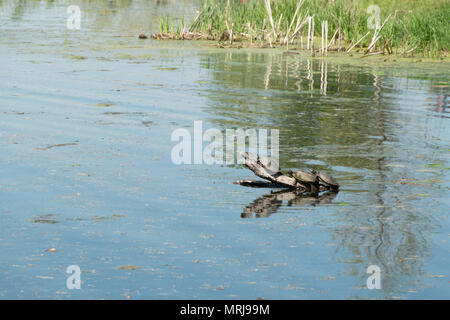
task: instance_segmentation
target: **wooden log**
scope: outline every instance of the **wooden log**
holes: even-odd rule
[[[274,183],[282,185],[286,187],[294,188],[301,187],[301,185],[297,186],[298,184],[295,178],[284,175],[281,173],[277,173],[273,175],[262,165],[257,156],[252,155],[246,152],[241,154],[245,160],[244,164],[252,171],[258,176],[262,178],[270,181]]]
[[[286,175],[280,172],[275,173],[264,165],[260,160],[259,156],[247,152],[243,152],[239,155],[244,158],[244,165],[254,172],[258,176],[269,181],[264,181],[249,179],[235,181],[234,184],[250,187],[267,188],[281,188],[294,189],[301,193],[306,193],[316,195],[321,192],[331,190],[336,192],[330,186],[322,184],[317,184],[317,185],[306,183],[302,183],[300,182],[290,175]]]
[[[270,181],[273,185],[269,186],[271,187],[294,188],[301,190],[302,192],[310,190],[310,187],[299,182],[295,178],[285,175],[280,172],[273,174],[259,161],[259,157],[252,154],[245,152],[240,155],[245,159],[244,164],[247,167],[252,171],[258,176],[264,179]],[[248,182],[248,180],[243,184],[256,184],[253,182]]]
[[[263,188],[288,188],[287,186],[267,181],[257,180],[250,179],[247,179],[243,180],[239,180],[234,182],[234,184],[237,184],[248,187]]]

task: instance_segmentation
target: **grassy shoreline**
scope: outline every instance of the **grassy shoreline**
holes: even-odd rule
[[[450,32],[448,32],[448,22],[450,18],[450,2],[445,0],[431,0],[424,4],[420,1],[404,0],[393,2],[385,0],[261,0],[204,0],[192,22],[188,24],[181,18],[165,16],[160,19],[159,32],[151,36],[157,39],[177,39],[182,40],[205,39],[219,42],[219,46],[232,46],[265,47],[284,46],[291,48],[310,50],[313,55],[323,54],[327,51],[342,51],[363,50],[366,55],[382,54],[413,55],[432,58],[447,57],[450,44]],[[377,5],[379,9],[378,28],[369,29],[370,25],[374,26],[378,12],[367,10],[371,4]],[[309,39],[308,32],[313,32],[314,38],[313,45]],[[327,28],[322,31],[321,25],[323,21],[327,21]],[[311,16],[311,22],[307,19]]]

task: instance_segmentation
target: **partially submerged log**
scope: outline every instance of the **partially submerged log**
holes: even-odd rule
[[[234,184],[238,184],[243,186],[259,188],[288,188],[284,185],[267,181],[257,180],[250,179],[246,179],[244,180],[239,180],[234,182]]]
[[[294,189],[302,193],[311,193],[316,194],[319,192],[330,190],[337,192],[339,188],[332,188],[327,185],[319,184],[318,180],[314,183],[300,182],[291,175],[283,174],[279,169],[276,173],[270,168],[266,168],[263,162],[261,161],[259,156],[246,152],[240,154],[244,159],[244,165],[250,169],[255,175],[269,181],[264,181],[248,179],[235,181],[234,183],[242,186],[264,188],[283,188]]]
[[[284,175],[280,172],[273,174],[268,170],[264,166],[259,160],[259,157],[246,152],[241,154],[245,160],[244,164],[252,171],[258,176],[262,178],[270,181],[274,184],[276,184],[286,188],[302,188],[302,187],[306,189],[306,187],[298,183],[295,178]]]

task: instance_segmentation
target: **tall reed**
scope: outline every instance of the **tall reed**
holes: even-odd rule
[[[307,23],[306,18],[312,15],[316,25],[321,25],[322,21],[327,21],[329,30],[338,30],[336,44],[340,43],[348,48],[359,41],[358,46],[366,49],[371,45],[375,48],[389,43],[396,53],[420,53],[424,55],[434,57],[446,55],[450,46],[450,33],[448,29],[450,18],[450,0],[429,0],[422,2],[407,0],[394,1],[380,0],[307,0],[303,1],[295,0],[248,0],[244,2],[240,0],[203,0],[200,10],[201,14],[195,18],[195,22],[190,26],[189,31],[208,35],[210,39],[220,40],[227,31],[227,26],[233,25],[232,31],[236,39],[243,37],[252,41],[257,40],[279,44],[286,44],[296,38],[300,41],[300,37],[306,37],[307,27],[303,28]],[[364,37],[369,31],[372,35],[375,31],[368,28],[368,20],[371,16],[366,11],[369,4],[377,4],[380,8],[380,24],[391,14],[391,17],[379,34],[376,43],[372,44],[373,36]],[[160,32],[169,32],[173,29],[174,17],[161,17]],[[315,28],[314,36],[321,37],[321,28]]]

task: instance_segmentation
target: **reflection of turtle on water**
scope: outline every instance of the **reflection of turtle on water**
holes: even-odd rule
[[[260,218],[265,218],[277,212],[283,204],[283,202],[288,202],[285,204],[287,207],[298,206],[296,207],[312,206],[314,207],[332,202],[337,195],[337,192],[329,191],[324,192],[320,195],[305,194],[297,189],[286,189],[283,190],[264,195],[258,198],[246,206],[241,214],[241,218],[249,218],[253,217]]]
[[[269,182],[265,181],[245,180],[236,181],[235,183],[245,186],[279,188],[279,187],[295,189],[299,190],[300,192],[309,193],[316,195],[322,191],[329,190],[335,192],[339,190],[340,184],[330,174],[323,172],[318,172],[314,170],[309,170],[309,172],[300,170],[295,172],[289,170],[287,174],[283,174],[280,169],[278,162],[272,158],[255,156],[248,153],[243,153],[242,155],[245,159],[245,165],[257,175],[262,178],[271,181]]]

